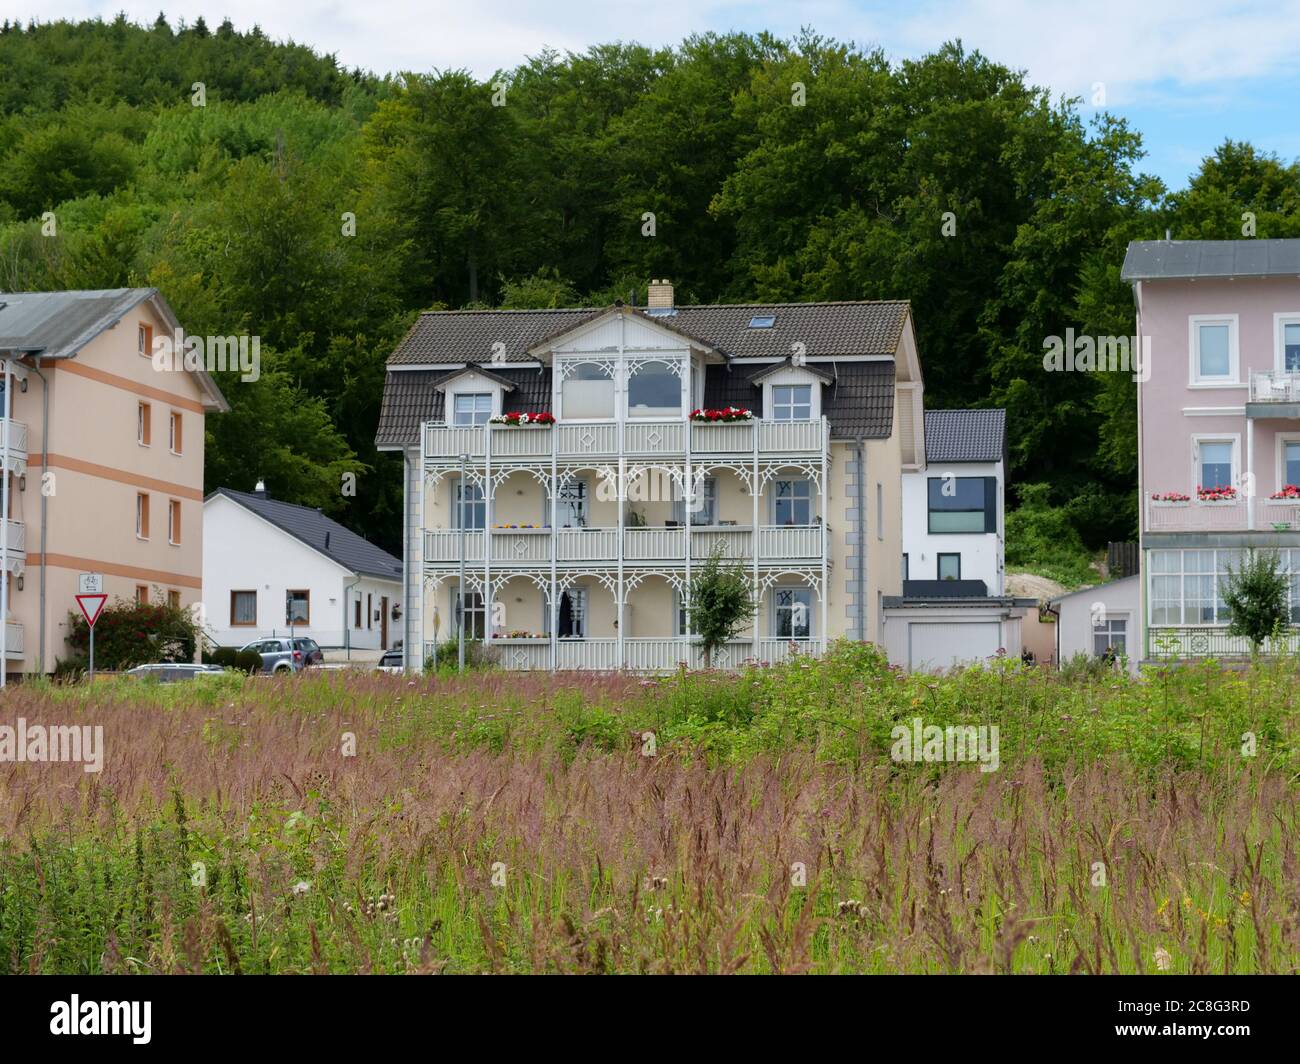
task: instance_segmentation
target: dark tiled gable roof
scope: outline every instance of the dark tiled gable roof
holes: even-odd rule
[[[423,421],[443,419],[445,394],[436,388],[439,383],[455,375],[460,371],[398,370],[387,374],[376,441],[378,447],[409,446],[419,443],[419,426]],[[497,368],[493,374],[513,383],[514,389],[503,394],[503,412],[549,412],[551,408],[551,369],[525,368]]]
[[[891,434],[895,391],[895,363],[888,361],[834,364],[819,364],[818,369],[830,371],[835,377],[823,390],[823,411],[831,423],[832,436],[836,438],[886,438]],[[762,417],[763,388],[739,368],[711,365],[707,370],[705,388],[705,407],[737,406],[750,409]]]
[[[443,363],[492,362],[496,343],[505,344],[505,361],[531,360],[528,350],[548,337],[578,326],[604,313],[607,308],[501,311],[460,311],[426,312],[420,316],[388,360],[388,365],[417,365]]]
[[[1222,277],[1300,276],[1300,239],[1242,239],[1244,240],[1134,241],[1129,244],[1121,274],[1122,280],[1175,279]]]
[[[927,410],[924,417],[926,456],[928,462],[991,462],[1002,460],[1005,454],[1005,409],[975,409],[971,410]]]
[[[655,314],[638,307],[635,313],[694,338],[734,358],[788,358],[793,344],[802,343],[807,357],[895,354],[909,310],[907,301],[682,306],[667,314]],[[419,317],[388,361],[388,365],[418,365],[491,361],[496,343],[505,344],[505,361],[529,360],[528,350],[604,314],[609,308],[426,312]],[[767,315],[775,319],[771,328],[750,328],[750,319]]]
[[[886,438],[892,431],[895,365],[893,360],[911,309],[906,301],[682,306],[670,314],[651,314],[640,308],[633,312],[692,337],[735,360],[789,358],[794,343],[802,344],[806,358],[889,356],[888,360],[813,364],[815,372],[832,374],[835,380],[824,387],[824,409],[836,438]],[[495,343],[504,343],[506,362],[531,360],[530,348],[603,315],[608,308],[570,310],[429,312],[422,314],[389,360],[389,367],[490,362]],[[443,396],[435,387],[454,371],[389,368],[375,443],[381,447],[411,446],[418,443],[420,422],[443,418]],[[762,388],[749,379],[755,368],[709,366],[706,375],[705,406],[743,405],[761,415]],[[504,412],[551,411],[551,378],[549,369],[501,367],[499,360],[491,369],[516,384],[504,397]],[[755,317],[774,317],[771,328],[752,328],[748,323]]]
[[[315,509],[220,487],[209,496],[222,495],[243,506],[282,530],[329,557],[352,572],[397,581],[401,581],[402,565],[400,560]],[[328,548],[325,541],[327,533],[329,538]]]

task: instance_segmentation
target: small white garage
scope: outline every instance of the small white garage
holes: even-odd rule
[[[1129,671],[1135,675],[1142,655],[1140,644],[1140,577],[1135,575],[1084,589],[1053,599],[1050,604],[1057,612],[1057,660],[1064,664],[1077,655],[1095,657],[1112,654],[1125,660]]]
[[[1022,651],[1020,629],[1021,619],[1030,608],[1037,608],[1036,600],[981,596],[961,599],[950,597],[924,598],[901,597],[884,599],[884,644],[890,662],[912,671],[938,672],[1003,656],[1019,658]]]

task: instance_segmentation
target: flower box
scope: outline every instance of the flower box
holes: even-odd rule
[[[1190,505],[1190,496],[1181,493],[1173,492],[1155,494],[1151,496],[1151,501],[1154,506],[1161,507],[1181,507]]]
[[[534,428],[543,428],[553,426],[556,420],[552,414],[545,412],[525,413],[511,413],[494,416],[489,419],[489,424],[507,427]]]
[[[1300,486],[1288,484],[1279,491],[1270,495],[1266,501],[1271,504],[1291,504],[1300,503]]]
[[[748,422],[753,420],[752,410],[730,406],[726,408],[699,408],[691,412],[690,419],[695,422],[708,423],[727,423]]]
[[[1197,501],[1203,504],[1220,504],[1235,503],[1239,501],[1240,497],[1236,489],[1229,486],[1216,486],[1212,488],[1197,487]]]

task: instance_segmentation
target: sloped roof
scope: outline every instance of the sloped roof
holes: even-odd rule
[[[223,496],[240,505],[354,573],[400,582],[402,575],[402,561],[315,509],[269,498],[259,494],[219,488],[205,498],[205,503],[217,496]]]
[[[387,373],[376,437],[377,447],[396,447],[416,445],[419,441],[419,426],[424,421],[444,419],[445,393],[439,387],[463,371],[419,370],[398,370]],[[514,389],[503,394],[503,413],[522,412],[549,412],[551,407],[551,370],[533,367],[499,368],[494,374],[511,383]]]
[[[1300,277],[1300,239],[1241,239],[1243,240],[1133,241],[1128,246],[1121,274],[1122,280],[1174,279],[1283,276]]]
[[[0,293],[0,350],[36,355],[43,359],[73,358],[88,343],[141,303],[150,302],[159,315],[174,328],[179,323],[157,288],[122,288],[112,290]],[[226,411],[229,406],[217,385],[205,370],[199,369],[194,374],[212,409]]]
[[[970,410],[926,410],[924,416],[926,460],[933,463],[952,462],[992,462],[1003,460],[1005,456],[1005,409],[974,409]]]
[[[697,305],[653,311],[642,308],[626,308],[649,321],[684,334],[733,358],[786,358],[796,343],[803,344],[805,357],[894,355],[910,312],[908,301],[862,301],[829,303]],[[490,362],[498,343],[504,346],[504,362],[529,360],[532,349],[608,312],[611,308],[578,308],[554,310],[505,310],[437,311],[422,313],[388,360],[389,365]],[[775,318],[770,328],[754,328],[748,323],[755,317]]]

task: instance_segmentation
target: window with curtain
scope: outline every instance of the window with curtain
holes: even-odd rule
[[[599,363],[585,362],[571,366],[561,385],[562,417],[568,419],[606,420],[615,418],[615,391],[612,369]]]
[[[1285,441],[1284,446],[1284,484],[1300,486],[1300,441]]]
[[[1203,322],[1196,325],[1197,351],[1197,375],[1200,380],[1229,379],[1232,373],[1231,344],[1231,325],[1227,322]]]
[[[251,626],[257,623],[256,590],[231,591],[230,622],[232,626]]]
[[[801,385],[773,385],[771,389],[772,399],[772,410],[768,416],[773,420],[810,420],[812,416],[812,386],[807,384]]]
[[[1198,444],[1198,487],[1208,490],[1219,487],[1233,486],[1234,480],[1233,458],[1234,446],[1232,441],[1203,441]]]
[[[1283,370],[1289,373],[1300,373],[1300,320],[1283,321],[1281,327],[1282,339]]]
[[[462,393],[453,395],[453,426],[473,426],[486,424],[492,414],[493,403],[491,393]]]

